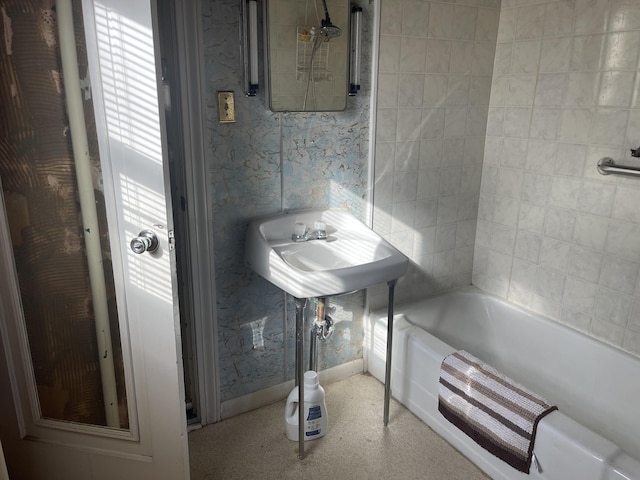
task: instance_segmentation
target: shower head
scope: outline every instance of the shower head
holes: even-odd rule
[[[333,25],[330,19],[329,13],[327,7],[326,0],[322,0],[325,13],[325,19],[321,23],[322,26],[319,33],[327,38],[332,38],[337,37],[341,35],[341,29]]]
[[[320,30],[320,35],[324,36],[327,38],[332,38],[340,36],[342,32],[340,28],[331,24],[327,25],[324,25],[324,21],[323,20],[323,25]]]

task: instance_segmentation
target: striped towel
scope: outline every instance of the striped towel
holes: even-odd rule
[[[439,388],[439,410],[445,418],[455,425],[481,446],[519,471],[529,474],[537,425],[540,419],[558,407],[551,405],[544,399],[511,380],[488,365],[465,351],[460,350],[451,354],[442,361]]]

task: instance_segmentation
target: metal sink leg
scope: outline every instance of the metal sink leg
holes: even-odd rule
[[[385,376],[384,415],[383,419],[384,423],[384,426],[387,426],[389,421],[389,408],[391,392],[391,368],[392,352],[393,330],[394,304],[394,292],[397,279],[388,282],[388,314],[387,337],[386,362]]]
[[[304,334],[304,311],[307,300],[306,298],[294,298],[296,311],[296,384],[298,388],[298,424],[299,446],[299,459],[304,459],[304,380],[303,382],[304,368],[303,356],[304,344],[303,340]]]

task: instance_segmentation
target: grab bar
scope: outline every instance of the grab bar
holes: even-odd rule
[[[599,160],[597,164],[597,168],[599,173],[603,175],[616,174],[631,176],[640,176],[640,167],[623,165],[617,165],[613,159],[609,157],[604,157]]]

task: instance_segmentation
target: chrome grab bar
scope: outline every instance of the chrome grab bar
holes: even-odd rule
[[[640,167],[632,166],[621,165],[617,165],[613,159],[609,157],[604,157],[599,160],[597,164],[597,168],[599,173],[603,175],[616,174],[631,176],[640,176]]]

